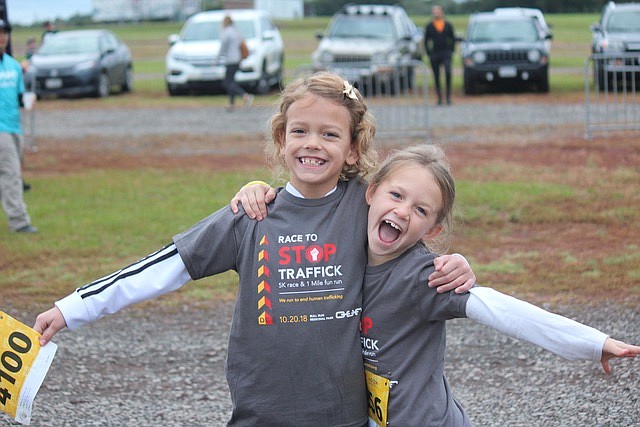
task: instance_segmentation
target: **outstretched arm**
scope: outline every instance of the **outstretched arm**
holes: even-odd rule
[[[604,371],[608,373],[613,372],[608,361],[614,358],[627,357],[634,357],[640,354],[640,347],[612,339],[598,330],[565,317],[549,312],[531,304],[503,294],[490,288],[480,287],[474,287],[467,302],[466,313],[469,318],[477,321],[515,338],[535,344],[564,358],[571,360],[588,360],[594,362],[600,361]]]
[[[604,371],[609,375],[612,371],[608,361],[614,358],[629,357],[635,357],[640,354],[640,347],[632,345],[616,340],[609,338],[607,338],[604,344],[602,351],[601,363]]]
[[[267,205],[275,199],[276,195],[276,190],[263,181],[251,181],[243,186],[230,201],[230,206],[234,214],[238,212],[238,203],[241,203],[248,217],[260,221],[267,216]]]
[[[468,291],[476,282],[476,277],[466,259],[462,255],[456,254],[451,255],[444,255],[439,257],[434,260],[435,271],[429,277],[429,287],[437,287],[437,292],[441,293],[455,289],[455,293],[463,293]]]
[[[163,248],[136,262],[107,276],[103,277],[77,289],[66,297],[56,302],[54,307],[37,316],[34,329],[42,335],[40,341],[43,346],[60,330],[66,327],[72,330],[133,304],[151,299],[175,290],[191,280],[189,273],[173,242]]]

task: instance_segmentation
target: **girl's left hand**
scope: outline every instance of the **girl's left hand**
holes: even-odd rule
[[[613,371],[609,363],[610,359],[624,357],[635,357],[640,354],[640,347],[624,343],[624,342],[608,338],[605,341],[602,352],[601,363],[604,371],[609,374]]]
[[[429,287],[437,287],[437,293],[443,293],[455,289],[455,293],[463,293],[471,289],[476,282],[476,277],[466,259],[461,254],[455,254],[451,255],[444,255],[439,257],[434,260],[435,271],[429,277]]]
[[[248,217],[260,221],[267,216],[267,204],[271,203],[276,197],[275,189],[263,182],[259,181],[252,181],[241,188],[229,203],[233,213],[238,213],[238,203],[241,203]]]

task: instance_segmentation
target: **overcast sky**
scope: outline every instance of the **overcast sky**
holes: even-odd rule
[[[35,21],[52,20],[56,18],[67,18],[79,13],[84,14],[90,13],[92,9],[92,0],[6,0],[9,20],[13,23],[27,25]]]

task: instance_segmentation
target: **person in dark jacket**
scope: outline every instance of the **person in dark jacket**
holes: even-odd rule
[[[440,80],[440,67],[443,66],[445,71],[446,99],[447,104],[451,104],[451,61],[455,46],[455,38],[453,26],[444,17],[444,12],[441,6],[436,5],[431,8],[432,21],[427,24],[425,31],[425,44],[426,52],[429,58],[433,73],[435,85],[438,97],[438,104],[442,105],[442,94]]]

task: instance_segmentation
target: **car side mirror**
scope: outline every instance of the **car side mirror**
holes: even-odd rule
[[[551,40],[553,39],[553,35],[552,33],[548,33],[545,35],[545,39],[547,40]]]
[[[171,46],[176,43],[179,39],[179,35],[177,34],[172,34],[167,37],[168,44]]]
[[[316,32],[315,37],[317,38],[315,39],[322,40],[323,36],[325,35],[321,32]]]
[[[590,26],[590,31],[593,32],[600,32],[602,31],[602,27],[598,24],[594,24]]]

